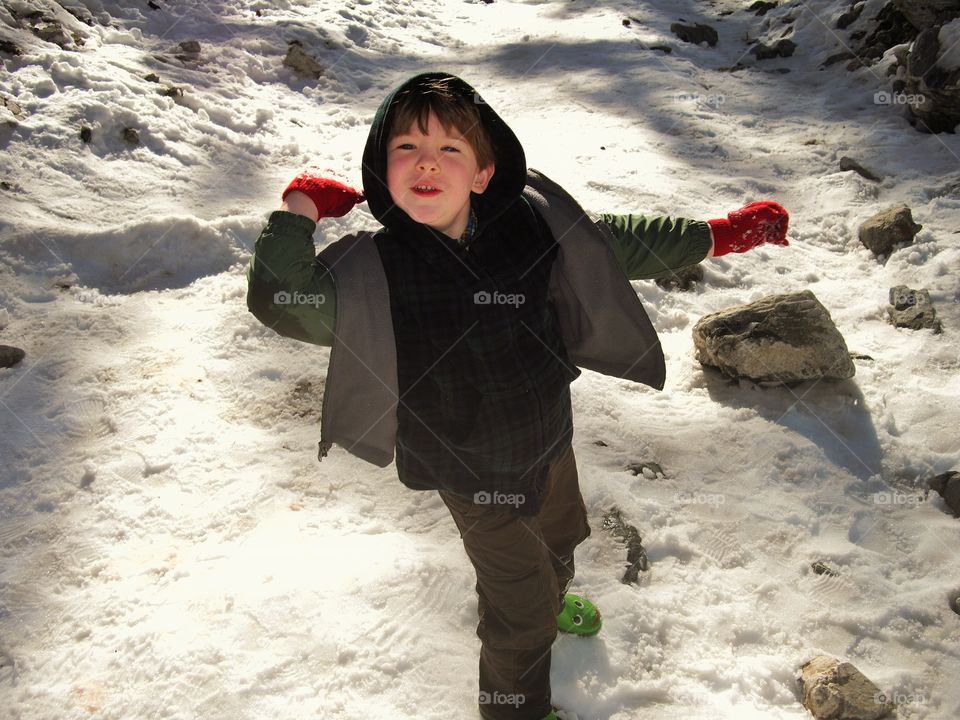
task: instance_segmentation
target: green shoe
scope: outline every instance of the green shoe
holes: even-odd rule
[[[578,720],[578,716],[568,711],[557,710],[555,709],[541,720]]]
[[[567,593],[564,597],[564,609],[557,617],[558,631],[581,636],[591,636],[598,633],[602,625],[602,620],[599,609],[589,601],[575,594]]]

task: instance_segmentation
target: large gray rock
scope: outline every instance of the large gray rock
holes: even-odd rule
[[[896,246],[903,243],[911,243],[916,234],[922,229],[922,225],[914,223],[910,208],[905,205],[899,205],[880,212],[863,222],[859,229],[859,238],[862,244],[876,255],[888,256]]]
[[[703,317],[692,329],[697,358],[702,364],[715,367],[733,378],[746,378],[762,384],[787,384],[819,379],[840,380],[852,377],[856,372],[845,342],[826,309],[809,290],[798,293],[769,296],[753,303],[734,307]]]
[[[799,681],[804,706],[819,720],[878,720],[888,715],[894,708],[879,688],[851,664],[826,656],[817,656],[802,666]]]

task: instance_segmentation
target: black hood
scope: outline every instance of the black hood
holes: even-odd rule
[[[385,227],[414,223],[406,213],[394,205],[387,186],[386,177],[387,142],[391,132],[391,124],[399,93],[410,88],[450,77],[454,89],[477,104],[482,122],[493,144],[495,153],[495,172],[486,190],[481,196],[472,196],[481,209],[506,207],[520,196],[526,183],[526,164],[523,149],[515,134],[471,86],[459,78],[444,72],[429,72],[412,77],[388,95],[381,104],[374,118],[364,151],[362,176],[364,192],[370,211]]]

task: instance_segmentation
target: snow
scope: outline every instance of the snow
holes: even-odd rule
[[[286,181],[307,164],[334,168],[359,185],[359,160],[369,123],[383,94],[416,71],[443,67],[471,81],[517,132],[531,164],[563,184],[591,211],[641,211],[714,218],[754,199],[775,198],[792,212],[791,245],[706,261],[706,286],[683,294],[636,282],[668,355],[668,384],[663,393],[586,371],[572,386],[580,475],[594,533],[578,550],[576,587],[600,604],[607,622],[597,639],[558,638],[552,673],[555,702],[587,718],[804,718],[793,680],[800,663],[821,652],[850,660],[898,702],[903,718],[952,718],[960,714],[960,621],[946,601],[960,583],[957,522],[922,483],[959,465],[960,204],[957,136],[917,134],[896,106],[876,104],[891,58],[853,72],[821,65],[848,37],[834,29],[835,3],[787,1],[760,19],[733,2],[418,2],[216,0],[200,3],[64,2],[90,26],[48,1],[0,3],[0,34],[25,50],[0,68],[0,89],[23,110],[0,109],[0,342],[25,348],[27,359],[0,376],[0,704],[11,718],[475,718],[477,641],[473,575],[450,517],[437,495],[406,490],[394,475],[336,450],[317,464],[318,417],[328,351],[279,337],[246,312],[244,271],[254,240]],[[691,327],[704,314],[772,293],[806,289],[825,303],[859,361],[852,382],[774,390],[724,382],[692,359]],[[914,244],[878,261],[857,242],[857,225],[879,210],[904,201],[923,228]],[[943,335],[894,329],[883,317],[890,286],[927,287],[946,329]],[[602,513],[615,504],[640,531],[652,565],[637,587],[620,584],[625,552],[601,528]],[[86,41],[66,51],[13,26],[24,9],[45,8]],[[679,19],[711,22],[721,35],[716,48],[685,45],[668,30]],[[294,38],[328,68],[316,82],[298,78],[281,61]],[[376,225],[364,207],[320,226],[319,243]],[[743,38],[774,41],[790,28],[795,57],[756,62]],[[836,166],[848,154],[886,177],[876,185]],[[202,42],[200,61],[176,61],[176,45],[191,38]],[[636,476],[625,468],[636,462],[657,462],[666,477]],[[140,128],[140,146],[126,145],[123,128]],[[816,559],[840,572],[834,577],[811,571]],[[82,124],[93,129],[89,145],[78,139]]]
[[[955,19],[943,25],[940,29],[938,35],[938,42],[941,49],[937,64],[945,70],[950,71],[960,68],[960,19]]]

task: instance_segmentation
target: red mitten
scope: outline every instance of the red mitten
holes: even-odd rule
[[[742,253],[763,244],[788,245],[786,237],[789,218],[787,211],[779,204],[770,200],[751,203],[729,214],[726,219],[707,220],[712,232],[714,243],[713,256],[720,256],[731,252]]]
[[[320,218],[329,217],[340,217],[346,214],[357,204],[364,201],[363,193],[357,191],[345,184],[333,179],[313,174],[309,171],[305,171],[295,177],[283,192],[282,198],[285,199],[290,192],[299,191],[307,195],[313,202],[317,209]]]

